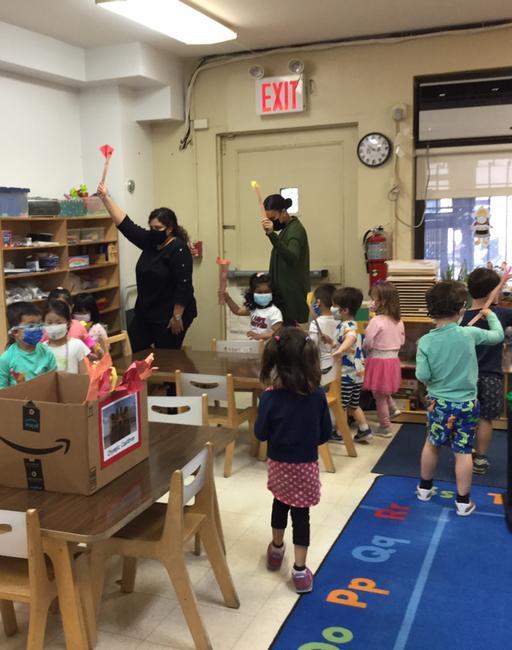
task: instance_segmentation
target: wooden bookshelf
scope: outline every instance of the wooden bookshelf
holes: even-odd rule
[[[106,304],[100,311],[103,321],[111,333],[117,331],[121,328],[119,270],[118,260],[119,252],[117,229],[107,214],[75,217],[46,216],[28,217],[0,217],[0,230],[10,231],[16,240],[32,237],[32,233],[44,233],[52,236],[52,241],[35,246],[0,247],[0,348],[3,349],[6,343],[8,329],[6,311],[8,296],[17,285],[37,287],[43,291],[48,291],[58,286],[62,286],[70,290],[73,296],[83,293],[93,293],[97,299],[105,298]],[[52,253],[59,256],[59,267],[53,270],[22,273],[5,273],[5,267],[11,263],[16,268],[26,268],[28,255],[35,257],[39,253]],[[69,257],[80,254],[98,254],[108,250],[108,245],[116,245],[115,261],[108,260],[76,268],[69,268]],[[87,239],[68,242],[68,231],[88,227],[103,228],[103,235],[94,241]],[[45,304],[45,299],[35,299],[31,301],[41,308]]]

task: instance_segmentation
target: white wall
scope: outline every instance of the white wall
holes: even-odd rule
[[[73,186],[81,182],[83,177],[80,117],[80,98],[79,91],[30,79],[2,73],[0,77],[0,115],[1,133],[0,186],[30,187],[32,195],[59,197]]]

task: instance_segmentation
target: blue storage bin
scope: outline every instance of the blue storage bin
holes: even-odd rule
[[[0,187],[0,216],[28,216],[28,194],[30,189],[26,188],[6,187]]]

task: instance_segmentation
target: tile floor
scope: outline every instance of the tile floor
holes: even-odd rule
[[[204,555],[198,558],[189,552],[188,567],[199,602],[201,613],[215,650],[266,650],[297,598],[290,581],[292,558],[291,532],[287,531],[288,550],[281,573],[269,573],[265,566],[265,553],[270,537],[269,521],[272,498],[266,487],[266,465],[249,456],[243,433],[236,454],[233,474],[228,480],[222,477],[222,456],[216,459],[216,481],[227,548],[228,561],[241,603],[240,609],[234,610],[223,606],[220,592]],[[194,646],[171,585],[163,569],[158,563],[148,561],[140,562],[134,594],[121,594],[116,581],[120,576],[120,561],[116,558],[110,563],[98,626],[98,650],[193,650]],[[322,497],[320,504],[311,510],[311,545],[307,563],[314,572],[374,479],[370,470],[391,440],[375,437],[369,445],[357,445],[358,458],[348,458],[342,445],[330,445],[337,469],[335,474],[321,473]],[[20,634],[7,639],[0,629],[0,649],[5,650],[21,650],[25,649],[28,614],[27,606],[17,605]],[[66,650],[59,617],[50,613],[45,646],[46,650]]]

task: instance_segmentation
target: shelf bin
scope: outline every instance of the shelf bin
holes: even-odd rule
[[[18,217],[28,216],[28,194],[30,190],[27,188],[5,187],[0,187],[0,216],[11,216]]]

